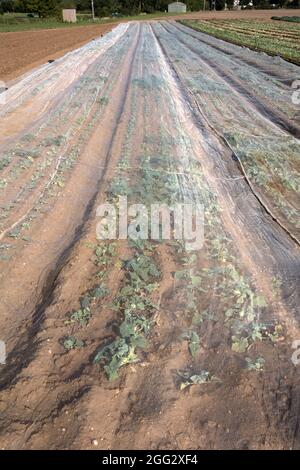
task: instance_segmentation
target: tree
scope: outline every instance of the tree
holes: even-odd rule
[[[78,11],[84,11],[91,10],[91,0],[77,0],[74,2]]]
[[[15,6],[13,0],[0,0],[0,13],[13,12]]]
[[[38,17],[43,17],[54,16],[58,12],[60,5],[61,2],[57,0],[19,0],[19,4],[21,9],[26,12],[37,14],[40,16]]]
[[[288,8],[290,5],[290,7],[295,8],[299,8],[300,6],[300,0],[293,0],[287,4]]]
[[[215,5],[216,3],[216,10],[223,10],[225,7],[225,0],[216,0]]]
[[[186,0],[185,2],[189,11],[198,11],[203,10],[204,0]]]
[[[69,9],[77,8],[77,3],[79,3],[74,0],[62,0],[61,4],[61,8],[67,8],[65,9],[71,8]]]
[[[117,12],[120,13],[121,11],[121,4],[122,3],[117,0],[94,0],[94,4],[96,16],[101,17],[105,16],[109,16],[113,13]]]

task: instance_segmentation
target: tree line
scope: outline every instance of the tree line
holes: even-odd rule
[[[55,16],[60,13],[62,8],[75,8],[79,11],[86,12],[91,10],[91,0],[0,0],[0,13],[9,12],[23,12],[35,14],[41,17],[46,17]],[[117,13],[123,15],[136,15],[142,12],[151,13],[158,11],[167,11],[168,5],[172,0],[94,0],[95,14],[99,17],[110,16]],[[252,0],[253,8],[267,8],[274,4],[279,6],[294,7],[300,6],[300,0]],[[189,11],[198,11],[203,9],[203,4],[204,0],[181,0],[185,2]],[[228,8],[232,8],[234,4],[234,0],[215,0],[216,10],[223,10],[226,2]],[[250,5],[250,0],[239,0],[240,5],[246,7]],[[206,0],[206,8],[209,9],[212,4],[212,0]]]

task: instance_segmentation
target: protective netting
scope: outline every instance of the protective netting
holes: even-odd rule
[[[265,434],[273,438],[269,409],[276,409],[272,395],[285,389],[289,380],[290,400],[284,408],[285,418],[281,440],[287,447],[297,435],[297,429],[290,419],[290,403],[297,403],[297,384],[293,382],[293,366],[290,360],[290,338],[297,330],[298,313],[299,253],[297,243],[268,213],[240,170],[235,157],[241,160],[247,174],[291,231],[296,232],[298,219],[292,211],[296,206],[299,141],[256,108],[268,85],[267,98],[277,97],[277,108],[287,116],[294,111],[283,95],[288,92],[283,82],[267,76],[268,57],[260,80],[255,75],[261,73],[242,61],[235,65],[240,80],[253,91],[258,88],[256,99],[252,102],[214,70],[207,59],[230,70],[229,57],[168,23],[119,25],[106,36],[29,75],[10,89],[6,106],[1,108],[1,155],[0,166],[1,230],[1,333],[9,348],[8,365],[1,377],[0,385],[10,397],[17,393],[18,409],[5,409],[3,429],[10,429],[18,412],[22,415],[21,429],[31,415],[31,395],[34,399],[35,420],[30,426],[35,430],[41,415],[51,427],[54,413],[59,414],[66,387],[71,402],[80,403],[84,395],[86,408],[93,402],[93,384],[101,397],[102,406],[90,414],[100,419],[102,411],[121,414],[107,425],[111,441],[123,430],[124,436],[136,418],[154,414],[157,428],[171,422],[177,434],[186,430],[195,406],[202,401],[200,394],[193,400],[181,392],[192,385],[208,385],[205,420],[217,415],[227,429],[229,400],[239,437],[248,436],[248,420],[240,419],[241,411],[235,403],[245,403],[245,413],[264,428]],[[171,207],[179,203],[189,202],[204,209],[204,242],[202,248],[188,251],[184,240],[118,240],[96,241],[97,206],[105,201],[117,207],[120,197],[127,197],[128,204],[143,204],[146,209],[155,204]],[[118,398],[112,399],[102,370],[113,381],[123,374],[134,375],[120,390],[120,398],[132,408],[124,414]],[[50,439],[46,425],[38,433],[22,434],[17,444],[20,448],[35,444],[38,435]],[[243,393],[249,374],[263,370],[265,374],[259,380],[253,379],[262,404],[254,393]],[[141,420],[139,433],[127,437],[137,445],[150,424]],[[53,392],[43,412],[35,404],[45,402],[49,383]],[[180,419],[169,405],[177,400],[184,417]],[[236,434],[223,433],[228,441],[225,446],[235,446]],[[49,361],[48,347],[45,337],[51,338],[51,353],[55,352],[56,361]],[[95,374],[93,361],[101,363],[101,383]],[[196,425],[194,446],[204,432]],[[277,194],[281,194],[285,207],[277,208]],[[251,437],[254,447],[263,445],[259,437]],[[135,404],[126,399],[139,389]],[[30,385],[21,374],[26,365]],[[258,62],[264,64],[264,56],[259,55]],[[22,390],[16,389],[22,376]],[[282,417],[274,412],[274,422]]]
[[[154,26],[165,49],[170,56],[179,72],[181,78],[194,95],[203,114],[218,133],[223,136],[240,159],[248,177],[267,200],[274,212],[299,240],[299,191],[300,187],[299,172],[299,141],[290,134],[287,130],[283,130],[276,120],[278,109],[293,122],[298,108],[292,102],[292,89],[268,74],[268,70],[282,70],[292,81],[297,75],[298,66],[286,63],[281,59],[269,57],[240,47],[228,44],[219,46],[220,49],[238,51],[238,60],[234,55],[228,56],[213,46],[217,40],[182,26],[166,24]],[[260,65],[264,59],[268,65],[261,72]],[[256,57],[257,68],[249,64],[249,58],[253,62]]]

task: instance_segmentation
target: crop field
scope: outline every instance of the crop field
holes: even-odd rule
[[[300,64],[300,24],[296,22],[264,20],[256,20],[256,21],[244,19],[210,19],[208,20],[181,20],[182,23],[203,32],[231,42],[235,44],[243,45],[255,50],[267,52],[269,54],[278,55],[295,63]]]
[[[299,367],[295,341],[300,340],[299,315],[300,248],[299,197],[300,124],[298,107],[292,101],[292,83],[299,78],[299,66],[285,60],[229,43],[174,21],[158,21],[122,23],[102,37],[24,75],[0,96],[0,339],[6,350],[6,358],[0,366],[0,448],[10,449],[300,449]],[[118,208],[126,198],[128,206],[160,204],[165,209],[187,203],[204,209],[204,245],[190,250],[187,241],[174,236],[113,237],[108,224],[102,226],[107,237],[99,237],[99,206]],[[149,234],[149,219],[145,213],[138,220],[135,233]]]
[[[55,18],[43,18],[35,17],[33,18],[29,17],[25,14],[11,13],[7,13],[1,16],[0,17],[0,32],[16,32],[34,30],[66,28],[72,28],[70,29],[78,28],[78,26],[92,26],[130,21],[141,21],[145,20],[145,16],[149,20],[157,18],[173,18],[177,16],[184,17],[187,15],[183,13],[156,12],[158,13],[142,14],[134,16],[130,16],[98,18],[92,21],[92,14],[77,14],[77,23],[67,23]]]

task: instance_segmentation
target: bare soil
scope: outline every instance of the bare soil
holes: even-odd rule
[[[115,25],[106,24],[108,25],[89,26],[85,26],[67,29],[67,28],[51,30],[42,30],[19,32],[0,32],[0,79],[4,81],[8,81],[49,60],[53,60],[93,39],[98,37],[112,29]]]

